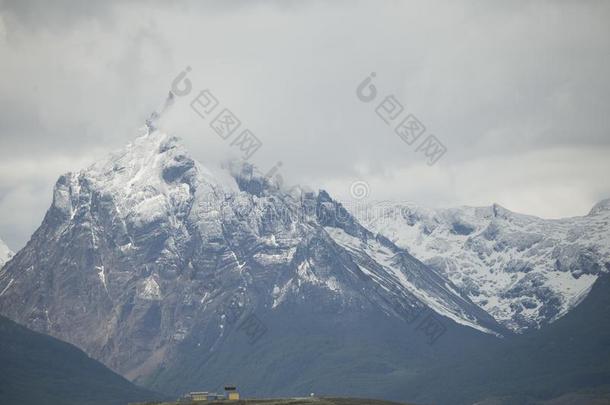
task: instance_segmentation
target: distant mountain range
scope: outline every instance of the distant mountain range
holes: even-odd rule
[[[0,403],[7,404],[32,405],[36,404],[79,405],[125,404],[129,402],[162,399],[160,395],[137,387],[122,377],[116,374],[75,347],[48,336],[33,332],[1,316],[0,319]]]
[[[464,293],[506,327],[517,332],[547,324],[564,315],[578,304],[587,294],[599,275],[610,270],[610,199],[599,202],[587,216],[552,220],[514,213],[496,204],[489,207],[463,207],[447,209],[429,209],[410,204],[380,202],[358,207],[354,212],[364,226],[387,237],[432,268],[446,276]]]
[[[579,383],[561,385],[567,389],[595,386],[606,376],[606,345],[581,347],[574,358],[552,350],[548,358],[531,353],[545,343],[526,343],[537,333],[552,333],[558,348],[570,347],[570,334],[550,327],[563,324],[607,268],[606,210],[603,204],[587,217],[567,223],[517,215],[498,207],[427,212],[399,205],[400,220],[391,223],[353,215],[324,191],[287,190],[246,163],[232,164],[221,170],[206,168],[189,156],[178,140],[148,126],[147,132],[124,148],[84,170],[62,176],[54,188],[53,203],[30,241],[0,269],[0,313],[28,327],[70,342],[125,377],[158,391],[175,395],[198,389],[217,390],[229,381],[251,396],[288,396],[318,394],[385,398],[413,402],[463,403],[500,394],[531,391],[525,380],[542,365],[527,362],[534,359],[548,365],[563,361],[573,367]],[[562,394],[551,387],[564,378],[566,370],[559,366],[541,381],[549,390],[531,395]],[[493,376],[502,381],[504,369],[518,376],[523,365],[526,377],[504,384],[483,383]],[[602,363],[591,381],[582,376],[593,373],[581,363],[595,352]],[[516,365],[505,350],[521,350],[522,362]],[[525,336],[513,335],[554,321],[551,325]],[[453,381],[438,389],[439,376]],[[597,307],[595,320],[607,314]]]
[[[182,350],[201,351],[198,369],[210,355],[235,350],[226,344],[232,324],[243,321],[250,312],[285,325],[295,321],[294,312],[322,313],[321,328],[333,319],[363,318],[358,322],[367,322],[374,315],[406,327],[416,315],[428,308],[451,328],[468,329],[471,335],[502,335],[507,331],[467,298],[445,278],[387,240],[366,230],[325,192],[289,195],[245,163],[214,174],[189,157],[176,139],[155,130],[135,140],[132,144],[81,172],[62,176],[55,187],[52,205],[38,231],[0,272],[0,306],[2,313],[30,327],[75,344],[120,373],[134,379],[159,378]],[[311,332],[324,334],[326,329],[317,329],[311,324]],[[366,328],[365,324],[357,323],[345,327]],[[159,383],[158,389],[171,389],[167,383]],[[185,383],[193,373],[178,378]]]

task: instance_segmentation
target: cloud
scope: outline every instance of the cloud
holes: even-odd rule
[[[34,220],[22,222],[0,216],[0,234],[12,248],[20,248],[43,217],[46,206],[25,201],[51,199],[40,186],[68,169],[81,169],[79,156],[94,157],[128,143],[149,113],[163,101],[173,77],[188,65],[195,90],[208,88],[264,142],[253,160],[264,171],[281,161],[285,181],[326,187],[341,195],[356,178],[371,182],[371,193],[434,205],[503,203],[510,209],[550,217],[581,214],[599,198],[610,194],[610,185],[594,171],[606,169],[604,152],[610,147],[610,120],[607,114],[610,98],[610,17],[610,4],[595,1],[483,3],[476,1],[380,1],[299,2],[278,0],[258,2],[182,2],[176,5],[163,2],[110,1],[84,5],[80,2],[0,1],[0,158],[15,167],[0,175],[0,205],[4,212],[23,206]],[[449,148],[447,153],[433,168],[425,165],[423,156],[401,141],[375,113],[375,105],[362,103],[355,95],[356,86],[373,71],[380,98],[392,94]],[[178,99],[163,129],[182,137],[194,156],[210,166],[234,153],[188,106],[189,99]],[[65,157],[74,162],[68,166],[56,163]],[[30,164],[39,161],[45,172]]]
[[[350,194],[350,184],[364,180],[369,191],[365,202],[389,200],[404,200],[426,206],[450,207],[458,205],[483,206],[497,203],[512,211],[531,214],[547,218],[561,218],[567,216],[586,215],[595,203],[608,195],[606,173],[610,172],[609,148],[555,148],[536,150],[517,155],[503,156],[484,156],[459,163],[448,168],[438,165],[431,168],[424,164],[390,170],[383,174],[368,172],[349,178],[328,179],[323,186],[348,204],[358,203]]]

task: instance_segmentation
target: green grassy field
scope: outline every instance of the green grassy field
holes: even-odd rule
[[[335,398],[293,398],[291,399],[248,399],[236,401],[230,401],[226,400],[218,401],[181,402],[175,402],[155,403],[155,405],[240,405],[410,405],[408,404],[400,403],[377,400],[363,399]],[[147,405],[152,405],[152,403],[148,403]]]

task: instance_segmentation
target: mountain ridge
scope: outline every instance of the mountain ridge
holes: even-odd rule
[[[147,380],[171,363],[186,341],[194,340],[207,350],[231,350],[225,345],[232,307],[246,308],[278,324],[288,324],[289,313],[273,314],[283,307],[302,308],[322,307],[331,318],[347,313],[364,322],[367,313],[382,314],[405,326],[415,311],[427,310],[444,320],[446,328],[474,340],[477,334],[502,335],[509,332],[457,290],[450,281],[386,239],[368,231],[325,192],[290,194],[263,177],[249,164],[234,165],[229,171],[212,172],[190,157],[177,139],[150,127],[148,132],[118,151],[83,170],[62,175],[54,188],[52,204],[30,242],[0,271],[0,312],[31,328],[66,340],[130,379]],[[462,324],[473,332],[461,332]]]
[[[513,212],[496,204],[486,207],[462,207],[442,209],[422,208],[412,203],[372,202],[363,207],[356,207],[353,211],[365,226],[391,239],[422,261],[446,275],[476,303],[482,307],[504,325],[516,332],[522,332],[530,328],[537,328],[564,315],[578,304],[588,292],[599,275],[610,269],[610,241],[608,200],[602,200],[585,216],[549,220]]]
[[[455,394],[441,391],[420,378],[438,379],[446,367],[467,369],[466,379],[479,373],[467,362],[514,366],[503,357],[503,345],[517,337],[471,300],[471,291],[434,261],[425,264],[416,258],[418,243],[402,248],[396,235],[380,232],[370,218],[350,214],[347,208],[324,191],[285,190],[247,163],[235,163],[218,172],[209,170],[189,156],[178,140],[149,126],[149,132],[86,169],[61,175],[54,188],[52,204],[30,241],[0,271],[0,312],[29,327],[65,339],[138,384],[176,396],[200,388],[203,380],[210,389],[232,381],[250,396],[289,396],[315,393],[451,403]],[[391,213],[421,230],[419,242],[439,230],[465,242],[477,234],[467,245],[477,254],[486,252],[525,251],[545,239],[527,227],[536,218],[514,213],[496,204],[490,207],[448,211],[436,216],[433,211],[391,206]],[[599,275],[568,253],[558,252],[560,273],[594,283]],[[467,387],[462,398],[505,393],[500,385],[496,391]],[[607,220],[598,210],[591,217],[598,228]],[[560,221],[560,227],[577,239],[582,236]],[[514,274],[536,274],[535,269],[524,272],[518,265]],[[580,294],[577,302],[587,302],[588,294]]]

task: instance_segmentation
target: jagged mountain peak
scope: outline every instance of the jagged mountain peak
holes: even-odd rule
[[[606,213],[610,212],[610,198],[607,198],[600,201],[593,206],[588,215],[588,216],[592,216],[604,213]]]
[[[11,258],[14,254],[8,246],[6,245],[2,239],[0,239],[0,270],[4,264],[11,259]]]
[[[160,191],[164,191],[165,185],[169,185],[179,180],[188,180],[190,176],[183,174],[195,174],[199,171],[213,181],[213,176],[207,171],[198,166],[182,145],[179,139],[158,130],[154,130],[138,137],[123,148],[110,154],[107,158],[95,163],[85,170],[79,172],[88,176],[101,187],[132,186],[158,186]]]
[[[497,203],[493,203],[491,207],[494,217],[506,217],[512,214],[512,211],[509,210]]]
[[[226,169],[235,180],[240,190],[257,196],[259,197],[267,193],[278,190],[279,186],[272,176],[269,176],[261,172],[254,164],[241,160],[232,160],[224,163],[222,167]]]
[[[209,200],[224,198],[225,194],[237,190],[237,185],[231,177],[210,171],[191,157],[178,138],[157,130],[151,130],[138,137],[123,148],[83,170],[61,176],[54,189],[53,208],[64,215],[71,218],[75,215],[77,206],[82,205],[82,199],[92,198],[92,191],[98,198],[112,200],[117,214],[124,220],[129,217],[138,218],[144,222],[152,222],[161,216],[168,216],[184,210],[196,198]]]

